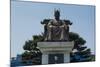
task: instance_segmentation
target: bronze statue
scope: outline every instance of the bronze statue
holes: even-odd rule
[[[40,23],[43,24],[44,24],[44,30],[45,40],[48,41],[68,41],[69,39],[68,32],[69,34],[69,25],[73,25],[72,24],[69,20],[61,20],[60,17],[60,11],[59,10],[55,10],[54,15],[55,19],[46,19],[42,22]]]

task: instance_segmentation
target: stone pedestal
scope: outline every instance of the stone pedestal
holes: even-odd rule
[[[58,63],[66,63],[70,62],[70,52],[71,52],[74,45],[74,42],[38,42],[37,45],[40,49],[42,53],[42,64],[47,64]],[[61,61],[62,62],[60,62],[60,61]]]

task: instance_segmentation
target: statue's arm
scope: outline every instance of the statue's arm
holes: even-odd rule
[[[64,29],[68,32],[69,32],[69,24],[65,24],[67,23],[64,21],[62,21]]]
[[[56,26],[52,25],[53,20],[50,20],[48,23],[48,27],[54,27]]]

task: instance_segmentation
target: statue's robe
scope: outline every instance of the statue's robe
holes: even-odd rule
[[[63,41],[64,40],[65,41],[66,40],[67,42],[68,38],[68,33],[69,29],[68,25],[67,25],[63,22],[65,21],[59,20],[60,21],[53,20],[49,21],[49,22],[47,26],[47,40],[59,41]]]

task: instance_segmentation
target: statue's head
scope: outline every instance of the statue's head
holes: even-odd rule
[[[55,10],[54,13],[55,19],[58,20],[60,19],[60,11],[59,10]]]

